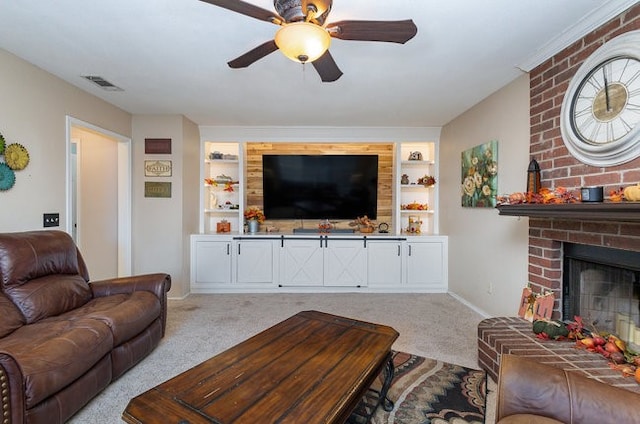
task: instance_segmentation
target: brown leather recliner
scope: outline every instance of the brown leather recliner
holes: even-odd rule
[[[164,335],[167,310],[167,294],[171,284],[170,275],[161,273],[89,282],[88,271],[80,253],[69,235],[61,231],[34,231],[28,232],[0,234],[0,384],[2,395],[2,423],[48,424],[65,422],[99,392],[150,353],[158,344]]]
[[[503,354],[501,359],[497,392],[496,424],[555,424],[559,423],[574,424],[597,424],[614,423],[635,424],[640,423],[640,394],[616,387],[588,378],[573,371],[568,371],[548,365],[537,363],[530,358],[507,354]]]

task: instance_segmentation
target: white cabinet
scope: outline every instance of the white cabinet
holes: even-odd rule
[[[396,166],[397,171],[396,198],[396,228],[400,230],[395,233],[407,233],[411,234],[409,220],[418,220],[421,224],[420,234],[437,234],[438,230],[438,197],[437,144],[433,142],[412,142],[410,143],[400,143],[398,151],[399,159]],[[434,177],[436,181],[434,185],[425,185],[421,179],[428,176]]]
[[[362,291],[367,292],[446,292],[448,287],[447,280],[447,236],[412,236],[402,237],[384,236],[364,237],[318,236],[310,237],[262,235],[255,236],[205,235],[191,235],[191,293],[239,292],[276,292],[280,291],[335,292]]]
[[[363,287],[367,285],[367,258],[364,240],[333,240],[325,238],[324,261],[324,286],[359,287]]]
[[[269,240],[234,240],[236,280],[234,281],[238,284],[270,284],[274,282],[274,252],[273,242]]]
[[[367,259],[363,239],[345,240],[336,240],[323,236],[317,238],[305,239],[283,239],[280,256],[281,272],[280,285],[284,287],[289,286],[323,286],[346,287],[361,287],[366,286],[366,267]]]
[[[231,253],[231,248],[232,242],[231,238],[222,238],[218,240],[204,239],[197,236],[193,236],[191,246],[192,250],[191,269],[191,283],[193,288],[206,287],[213,284],[230,284],[232,280]]]
[[[324,279],[324,262],[323,239],[319,238],[316,239],[289,239],[283,240],[280,250],[280,270],[281,268],[280,283],[281,286],[322,286]]]
[[[406,263],[406,277],[405,284],[416,288],[438,290],[446,290],[447,286],[447,269],[448,265],[447,244],[447,239],[444,237],[424,238],[418,237],[411,237],[406,243],[405,247]]]
[[[376,240],[367,242],[367,264],[368,286],[372,288],[387,288],[397,286],[402,277],[403,259],[402,253],[403,243],[401,240],[393,241],[380,241]]]

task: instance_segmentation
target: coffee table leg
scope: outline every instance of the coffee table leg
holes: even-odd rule
[[[394,402],[388,398],[388,391],[390,387],[392,381],[394,377],[394,372],[395,372],[392,353],[390,352],[388,355],[386,365],[384,371],[384,381],[380,393],[380,397],[383,409],[388,412],[392,411],[394,407]]]

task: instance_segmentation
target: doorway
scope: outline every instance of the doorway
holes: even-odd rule
[[[67,116],[67,193],[66,230],[73,238],[82,253],[93,280],[121,276],[131,275],[131,191],[132,183],[131,160],[131,139],[69,116]]]

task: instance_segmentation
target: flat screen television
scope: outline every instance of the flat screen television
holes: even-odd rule
[[[352,219],[366,215],[373,220],[377,218],[378,155],[262,155],[264,210],[267,219]]]

